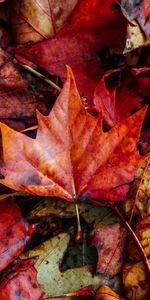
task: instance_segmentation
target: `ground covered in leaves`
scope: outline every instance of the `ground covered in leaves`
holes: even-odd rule
[[[65,0],[0,0],[0,128],[1,132],[0,149],[0,300],[76,299],[111,300],[142,300],[149,299],[150,289],[150,174],[150,108],[150,0],[135,1],[125,0]]]

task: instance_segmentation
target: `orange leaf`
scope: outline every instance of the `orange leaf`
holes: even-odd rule
[[[39,195],[59,196],[72,202],[74,198],[84,198],[91,197],[100,199],[115,200],[125,200],[128,189],[128,184],[133,180],[135,172],[138,167],[141,160],[137,147],[138,139],[146,108],[144,108],[115,126],[108,132],[104,133],[102,129],[102,119],[101,115],[94,117],[87,112],[82,103],[76,87],[73,75],[70,68],[68,66],[68,75],[63,89],[50,114],[46,117],[37,112],[38,122],[38,129],[36,139],[32,139],[20,133],[15,131],[2,123],[0,125],[2,131],[3,147],[3,156],[4,160],[0,172],[5,178],[0,180],[0,182],[14,189],[28,192]]]
[[[112,290],[107,286],[101,286],[98,290],[94,299],[95,300],[116,300],[114,299],[119,300],[123,300],[125,299],[121,297]]]

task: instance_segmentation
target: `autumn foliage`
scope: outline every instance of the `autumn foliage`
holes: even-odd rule
[[[150,276],[150,208],[149,204],[150,194],[150,126],[149,122],[150,112],[149,108],[150,94],[150,5],[148,0],[139,1],[93,0],[43,0],[2,0],[0,6],[0,172],[0,299],[3,300],[75,299],[112,300],[148,300]]]

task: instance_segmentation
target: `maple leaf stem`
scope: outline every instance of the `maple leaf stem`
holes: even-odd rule
[[[83,235],[81,227],[80,218],[78,206],[77,200],[75,199],[74,198],[76,212],[77,220],[77,228],[76,241],[80,241],[81,240]]]
[[[25,64],[23,64],[19,62],[20,65],[25,69],[38,77],[46,82],[50,85],[55,89],[60,92],[61,92],[61,88],[56,84],[52,81],[37,71],[29,66]]]
[[[132,296],[131,300],[135,300],[136,292],[136,288],[134,287],[132,287]]]
[[[115,206],[111,204],[105,203],[103,204],[92,200],[92,203],[97,206],[106,207],[107,207],[113,210],[118,216],[123,223],[126,229],[130,235],[134,242],[137,247],[138,250],[142,260],[145,268],[145,273],[147,278],[148,284],[150,281],[150,267],[149,262],[146,255],[145,254],[144,250],[139,240],[136,235],[132,229],[130,225],[121,213],[117,206]]]

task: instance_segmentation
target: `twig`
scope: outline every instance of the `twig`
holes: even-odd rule
[[[46,82],[50,85],[55,89],[60,92],[61,92],[61,88],[56,84],[46,77],[34,69],[29,66],[25,64],[23,64],[19,62],[18,62],[22,67],[31,73],[35,75]]]

